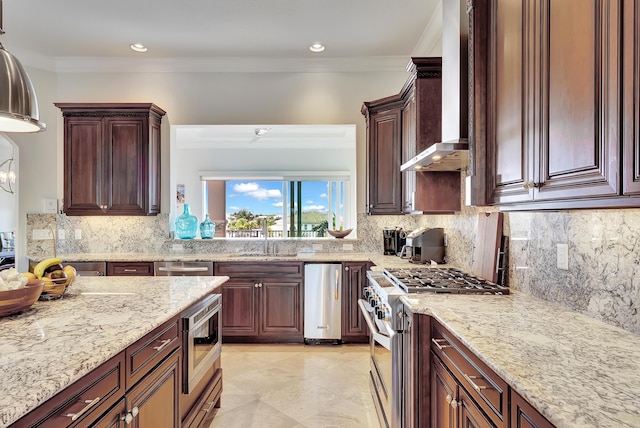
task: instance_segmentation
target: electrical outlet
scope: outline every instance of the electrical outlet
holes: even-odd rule
[[[353,244],[349,244],[345,243],[342,247],[343,251],[353,251]]]
[[[32,233],[33,237],[33,240],[44,240],[53,239],[52,231],[49,229],[34,229]]]
[[[323,245],[321,244],[312,244],[312,249],[315,251],[322,251],[323,247]]]
[[[74,232],[74,236],[75,240],[79,240],[82,239],[82,230],[80,229],[75,229]]]
[[[57,234],[57,238],[58,240],[62,240],[66,239],[66,234],[64,229],[58,229]]]
[[[182,244],[172,244],[172,251],[183,251],[184,249],[184,248]]]
[[[557,268],[565,270],[568,270],[568,244],[557,244]]]

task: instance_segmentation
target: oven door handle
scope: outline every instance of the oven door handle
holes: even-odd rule
[[[380,332],[371,316],[370,312],[367,309],[365,301],[359,298],[358,303],[361,312],[372,334],[375,341],[384,347],[391,352],[391,338],[385,335]]]

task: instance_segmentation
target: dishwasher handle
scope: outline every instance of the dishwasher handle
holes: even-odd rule
[[[205,267],[159,267],[158,270],[162,272],[175,272],[179,273],[190,272],[207,272],[209,268]]]

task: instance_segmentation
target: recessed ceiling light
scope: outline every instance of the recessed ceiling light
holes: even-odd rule
[[[308,48],[313,52],[317,52],[315,53],[321,52],[325,50],[325,46],[322,44],[318,42],[314,43]]]
[[[131,49],[137,52],[147,52],[147,47],[140,43],[134,43],[130,45],[130,47]]]

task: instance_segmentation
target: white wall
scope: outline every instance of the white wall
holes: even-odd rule
[[[0,232],[7,231],[15,231],[17,224],[17,200],[15,194],[12,194],[0,189]],[[14,151],[13,143],[8,138],[1,134],[0,135],[0,164],[11,157]],[[7,164],[1,169],[6,172],[7,170]],[[15,168],[18,165],[14,165]]]

